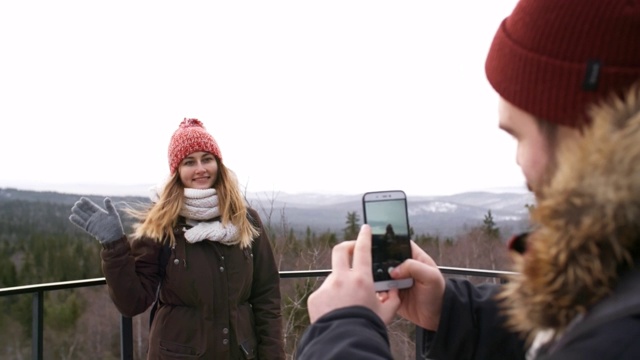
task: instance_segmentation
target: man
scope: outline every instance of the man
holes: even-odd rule
[[[510,244],[517,274],[504,286],[482,285],[477,287],[464,280],[444,279],[433,260],[413,243],[413,256],[391,272],[393,278],[414,277],[413,288],[376,295],[373,290],[370,263],[371,230],[365,224],[356,241],[339,244],[332,252],[332,273],[308,301],[311,323],[299,346],[298,359],[369,358],[391,359],[385,326],[396,313],[426,330],[424,355],[430,359],[640,359],[640,259],[640,1],[616,0],[521,0],[498,29],[486,59],[486,76],[499,95],[499,126],[518,141],[516,160],[537,200],[532,214],[533,232],[516,237]],[[353,255],[353,270],[347,265]]]

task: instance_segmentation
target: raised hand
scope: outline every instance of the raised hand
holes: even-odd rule
[[[374,311],[382,320],[385,324],[389,324],[395,315],[399,305],[398,289],[392,289],[381,298],[377,295],[374,287],[371,258],[371,230],[369,225],[363,225],[356,241],[345,241],[333,247],[332,254],[332,272],[318,289],[309,296],[307,304],[311,323],[315,322],[320,317],[336,309],[351,306],[364,306]]]
[[[445,289],[445,279],[433,259],[416,244],[412,240],[412,259],[405,260],[403,263],[393,269],[390,274],[392,278],[397,279],[410,277],[414,279],[414,285],[410,288],[401,290],[399,295],[401,300],[400,306],[398,310],[398,315],[426,329],[436,331],[439,324],[443,298]]]
[[[87,198],[81,197],[74,205],[71,210],[72,213],[69,218],[71,222],[93,236],[103,244],[117,240],[124,236],[124,232],[120,217],[115,208],[108,197],[104,199],[105,210]]]

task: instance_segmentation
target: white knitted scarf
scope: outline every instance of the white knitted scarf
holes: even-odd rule
[[[180,212],[181,216],[185,217],[187,223],[191,228],[185,228],[185,238],[190,244],[204,240],[216,241],[229,246],[238,244],[240,240],[237,227],[230,223],[224,226],[220,220],[210,220],[220,216],[218,204],[218,197],[215,189],[202,189],[184,188],[184,204]],[[157,203],[161,189],[157,187],[151,193],[151,200]]]

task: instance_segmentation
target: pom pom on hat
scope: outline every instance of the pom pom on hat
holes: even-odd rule
[[[562,125],[580,127],[589,122],[588,107],[614,94],[621,95],[635,82],[640,81],[640,2],[623,0],[519,0],[511,14],[500,25],[495,35],[485,63],[485,71],[490,84],[502,98],[539,118]]]
[[[184,118],[177,129],[172,136],[169,144],[168,155],[169,166],[171,176],[175,173],[181,161],[190,154],[200,151],[209,152],[222,161],[221,153],[218,145],[214,138],[207,132],[202,122],[197,119],[191,118]]]

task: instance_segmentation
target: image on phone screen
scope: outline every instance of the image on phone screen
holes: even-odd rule
[[[411,257],[410,232],[408,217],[406,195],[401,191],[367,192],[363,197],[364,222],[370,225],[372,233],[372,269],[376,291],[383,291],[393,288],[403,288],[410,287],[413,283],[412,279],[401,279],[395,280],[390,277],[389,270]]]

